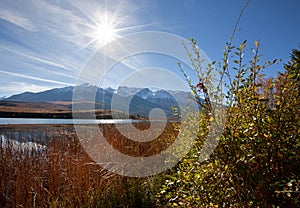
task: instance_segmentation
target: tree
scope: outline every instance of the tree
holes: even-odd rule
[[[291,79],[298,83],[298,89],[299,91],[300,75],[300,50],[294,49],[293,48],[291,55],[291,59],[287,64],[286,63],[284,67],[286,70],[286,74],[288,74],[289,78],[290,79]]]

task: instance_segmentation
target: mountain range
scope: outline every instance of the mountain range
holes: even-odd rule
[[[192,101],[190,92],[166,90],[162,89],[152,90],[148,88],[141,88],[121,86],[117,89],[107,88],[102,88],[87,84],[83,84],[76,87],[72,86],[57,88],[35,93],[31,92],[26,92],[8,97],[1,101],[8,101],[33,103],[37,102],[42,103],[54,103],[67,106],[72,110],[72,104],[77,105],[75,109],[84,109],[88,103],[94,105],[95,109],[112,110],[120,111],[128,113],[132,115],[136,115],[144,117],[148,117],[151,110],[157,108],[158,108],[164,111],[167,117],[174,117],[174,108],[179,109],[179,106],[188,106]],[[153,117],[160,117],[160,115],[152,114]],[[77,92],[75,97],[72,96],[75,90]]]

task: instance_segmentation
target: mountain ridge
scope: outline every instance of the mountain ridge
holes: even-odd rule
[[[151,111],[156,108],[162,109],[165,113],[167,117],[174,117],[173,107],[179,109],[180,107],[189,105],[191,98],[191,94],[183,91],[175,91],[160,89],[154,91],[147,88],[142,88],[121,86],[117,89],[107,88],[101,88],[93,85],[83,84],[75,87],[70,86],[59,88],[55,88],[48,90],[35,93],[31,92],[26,92],[10,96],[2,101],[26,102],[35,103],[33,102],[46,103],[65,103],[72,104],[72,102],[76,102],[80,103],[87,102],[94,102],[95,109],[112,110],[116,110],[125,112],[129,114],[137,115],[147,117]],[[77,95],[73,98],[74,89]],[[81,109],[80,105],[78,109]]]

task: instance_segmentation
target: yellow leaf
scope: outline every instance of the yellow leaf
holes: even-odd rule
[[[228,165],[226,165],[225,168],[226,171],[228,169]]]
[[[200,174],[195,174],[195,179],[199,179],[200,178]]]
[[[258,48],[258,46],[259,42],[257,41],[254,42],[256,48]]]

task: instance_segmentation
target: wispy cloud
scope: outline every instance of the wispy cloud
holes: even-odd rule
[[[96,42],[95,30],[99,24],[99,19],[106,13],[110,16],[109,21],[116,21],[112,23],[117,27],[119,35],[125,35],[134,32],[141,31],[152,24],[143,24],[143,18],[137,18],[140,11],[140,6],[135,2],[123,0],[95,1],[83,2],[79,0],[65,1],[31,0],[1,0],[0,19],[5,20],[0,22],[0,60],[1,64],[0,68],[1,92],[3,94],[10,89],[15,89],[19,86],[22,91],[22,86],[39,86],[39,84],[49,86],[64,85],[73,85],[81,71],[85,66],[89,59],[100,47]],[[120,62],[126,69],[126,74],[143,67],[143,64],[134,59],[127,59]],[[101,69],[102,65],[98,63],[97,69]],[[10,23],[20,28],[13,27],[6,23]],[[3,85],[12,87],[7,89]],[[120,72],[115,74],[119,76]]]
[[[0,92],[4,92],[4,91],[8,94],[0,94],[0,98],[1,97],[5,95],[10,95],[22,93],[25,91],[32,92],[38,92],[48,90],[52,88],[53,87],[39,85],[23,82],[10,82],[9,84],[4,86],[0,86]]]
[[[1,73],[14,76],[23,78],[28,79],[39,81],[40,81],[44,82],[49,83],[64,85],[72,85],[72,83],[64,82],[62,82],[54,80],[42,78],[37,77],[23,74],[10,72],[6,71],[0,71],[0,73]]]
[[[0,12],[0,18],[11,23],[16,25],[24,29],[32,32],[36,32],[37,30],[36,26],[29,20],[23,17],[19,14],[16,12],[1,9]]]
[[[65,65],[61,64],[58,63],[39,56],[40,55],[34,54],[28,51],[24,51],[23,49],[19,48],[15,48],[3,46],[2,49],[9,51],[17,55],[19,55],[37,62],[37,63],[41,63],[46,64],[50,66],[56,67],[64,69],[68,69]]]

